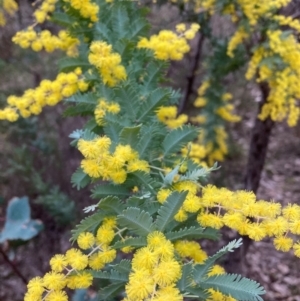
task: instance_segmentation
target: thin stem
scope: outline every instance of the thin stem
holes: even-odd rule
[[[149,165],[149,167],[160,171],[165,172],[165,170],[161,168],[156,167],[151,165]]]
[[[0,248],[0,252],[3,256],[4,260],[8,263],[16,274],[22,281],[26,286],[28,282],[24,275],[23,275],[14,263],[10,260],[6,254],[2,249],[3,248]]]

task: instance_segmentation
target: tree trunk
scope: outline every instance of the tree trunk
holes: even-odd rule
[[[260,180],[265,161],[266,155],[267,153],[270,135],[275,123],[269,118],[263,121],[257,118],[256,118],[254,127],[253,127],[251,139],[245,178],[244,186],[246,190],[250,190],[256,193],[259,187]],[[235,252],[230,253],[225,263],[226,270],[231,273],[239,273],[244,272],[245,267],[244,265],[247,252],[252,242],[252,240],[247,236],[243,236],[237,235],[236,239],[237,238],[243,237],[243,244],[240,249]],[[264,103],[266,103],[269,92],[269,87],[265,84],[261,84],[260,87],[262,95],[262,100],[259,104],[258,109],[258,115]]]

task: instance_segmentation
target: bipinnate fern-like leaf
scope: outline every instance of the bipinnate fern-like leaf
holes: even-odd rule
[[[172,185],[173,181],[175,177],[178,173],[179,171],[180,165],[176,165],[174,169],[172,170],[167,174],[166,175],[163,179],[164,187],[168,187],[168,186]]]
[[[120,143],[123,144],[128,144],[132,147],[134,148],[137,144],[139,140],[139,135],[141,127],[141,125],[134,127],[127,127],[123,128],[120,134]]]
[[[138,121],[140,123],[144,122],[149,119],[149,117],[153,116],[155,115],[155,111],[161,106],[167,103],[167,101],[171,95],[169,90],[164,88],[158,88],[153,91],[152,91],[148,97],[141,105],[137,115],[139,116]]]
[[[184,175],[180,176],[180,177],[179,181],[183,181],[187,180],[194,181],[198,181],[201,179],[206,179],[211,172],[218,169],[217,163],[216,163],[210,168],[198,168],[188,172]]]
[[[239,240],[234,240],[229,243],[221,249],[215,254],[207,259],[206,260],[203,264],[198,264],[194,266],[193,277],[194,281],[199,284],[200,283],[206,278],[207,278],[207,274],[217,260],[227,253],[229,252],[233,252],[235,248],[239,248],[242,244],[242,239],[237,239]]]
[[[170,196],[169,194],[169,196],[158,211],[158,216],[155,222],[156,226],[159,231],[164,231],[167,227],[169,223],[173,220],[175,215],[177,214],[185,199],[188,192],[187,191],[181,192],[174,191]]]
[[[122,260],[118,263],[114,265],[111,265],[113,269],[120,272],[120,273],[124,273],[128,275],[131,271],[131,261],[127,259],[124,259]]]
[[[117,283],[113,283],[103,288],[98,292],[98,296],[97,300],[104,301],[110,300],[115,296],[124,291],[125,282],[117,282]]]
[[[119,134],[122,130],[123,127],[119,124],[115,122],[109,122],[108,125],[107,123],[103,129],[103,130],[106,136],[108,136],[114,143],[118,144],[119,142]]]
[[[139,152],[139,158],[144,159],[150,151],[154,148],[158,151],[161,147],[161,143],[162,137],[164,137],[165,132],[165,128],[161,124],[157,123],[152,123],[154,124],[148,125],[146,126],[141,128],[141,134],[140,139],[138,143],[134,148],[135,149]]]
[[[118,249],[123,248],[128,246],[136,248],[139,248],[147,245],[147,242],[146,237],[130,237],[120,241],[116,242],[113,246],[114,249]]]
[[[72,58],[68,57],[60,59],[58,63],[60,72],[69,72],[74,70],[75,68],[80,67],[83,69],[91,68],[89,67],[91,66],[87,59],[82,56],[80,57]]]
[[[185,292],[187,287],[191,286],[192,282],[192,277],[193,265],[192,263],[188,263],[182,266],[182,274],[180,279],[177,283],[177,287],[179,288],[181,292]]]
[[[128,10],[123,6],[127,4],[125,3],[124,3],[116,2],[114,6],[112,6],[112,14],[111,12],[112,20],[112,29],[115,35],[118,35],[118,39],[125,37],[130,28],[130,20],[128,14]]]
[[[96,106],[98,102],[98,96],[94,93],[91,92],[87,93],[80,93],[78,92],[66,100],[69,102],[71,102],[83,104],[90,104]]]
[[[72,236],[70,240],[70,241],[74,242],[82,232],[91,231],[93,231],[103,220],[107,215],[106,213],[102,212],[97,212],[81,220],[80,224],[78,224],[74,230],[71,230]]]
[[[63,114],[64,117],[79,116],[84,116],[93,115],[95,107],[94,105],[88,104],[80,103],[73,106],[69,106],[71,107],[66,108]]]
[[[124,108],[125,112],[130,112],[130,119],[135,120],[137,116],[137,112],[139,109],[139,96],[138,91],[135,87],[135,83],[131,81],[129,81],[121,88],[116,87],[116,92],[115,90],[116,95],[116,99],[120,105]]]
[[[182,147],[187,143],[191,141],[197,137],[198,133],[198,132],[197,128],[190,125],[185,125],[181,127],[171,131],[164,139],[162,144],[164,151],[164,157],[166,157],[181,150]]]
[[[156,195],[155,187],[156,188],[158,188],[160,185],[161,184],[156,181],[155,181],[153,177],[152,177],[148,174],[142,171],[134,171],[136,172],[129,173],[127,179],[128,182],[137,183],[142,184],[140,185],[144,186],[145,190],[148,190],[152,195]]]
[[[92,189],[92,193],[91,197],[94,199],[100,199],[109,195],[113,195],[121,197],[125,197],[130,195],[130,190],[124,186],[111,184],[109,183],[105,183],[107,184],[101,184],[96,186]]]
[[[154,230],[154,227],[153,220],[149,213],[141,210],[139,208],[131,207],[130,207],[125,210],[118,217],[118,224],[123,227],[126,227],[131,231],[137,235],[143,236],[147,236],[150,232]]]
[[[201,281],[200,287],[207,289],[212,288],[241,301],[263,301],[261,295],[265,294],[264,288],[258,283],[252,280],[245,278],[240,275],[232,274],[221,274],[223,275],[218,275],[206,278],[204,281]]]
[[[76,187],[78,191],[79,190],[82,188],[86,187],[90,182],[90,178],[87,174],[83,172],[82,168],[78,168],[73,174],[71,178],[71,182],[73,185],[73,187]]]
[[[124,282],[124,283],[128,281],[128,275],[127,275],[124,273],[120,273],[120,272],[113,269],[109,271],[102,271],[88,270],[88,271],[93,277],[93,278],[110,280],[112,282]]]
[[[186,227],[176,231],[168,232],[165,234],[166,238],[172,241],[174,241],[184,239],[200,239],[204,237],[202,236],[205,236],[204,232],[204,228],[198,227]]]
[[[104,211],[108,214],[112,213],[119,214],[125,209],[124,203],[122,203],[120,199],[118,197],[114,196],[107,196],[100,201],[97,206],[99,209]]]

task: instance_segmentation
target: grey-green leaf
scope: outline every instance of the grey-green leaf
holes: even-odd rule
[[[76,229],[72,230],[71,229],[72,236],[70,240],[70,241],[74,242],[82,232],[89,231],[94,231],[94,230],[103,220],[106,216],[106,214],[102,212],[97,212],[92,215],[87,217],[81,221],[79,225],[76,226]]]
[[[202,281],[200,286],[205,289],[212,288],[241,301],[264,301],[260,296],[265,294],[265,290],[260,284],[252,280],[245,278],[240,275],[232,274],[221,274],[223,275],[218,275],[207,278],[203,281]]]
[[[0,234],[0,243],[9,240],[18,240],[18,239],[26,241],[37,235],[43,228],[42,222],[38,220],[31,220],[31,212],[29,204],[27,197],[18,198],[16,197],[11,200],[8,205],[6,213],[6,218],[3,230]]]
[[[153,229],[153,220],[149,213],[144,211],[142,211],[138,208],[130,207],[125,210],[124,210],[122,214],[118,216],[118,224],[123,227],[127,227],[128,229],[132,231],[136,234],[142,236],[147,236]]]
[[[164,157],[177,152],[189,142],[196,138],[198,134],[198,129],[190,125],[185,125],[181,127],[171,131],[165,138],[163,141],[162,145],[164,150]]]
[[[173,219],[176,214],[177,214],[185,199],[188,192],[186,191],[182,192],[178,192],[176,191],[171,194],[163,204],[159,210],[157,219],[155,223],[159,231],[162,231],[166,229],[168,225]]]
[[[198,264],[194,266],[193,277],[196,283],[200,284],[206,277],[209,271],[218,259],[222,257],[224,255],[229,252],[233,252],[235,248],[239,248],[242,244],[242,239],[237,239],[239,240],[234,240],[228,244],[220,250],[214,255],[210,257],[202,264]]]
[[[133,149],[136,146],[139,140],[139,134],[141,127],[141,125],[134,127],[129,127],[123,128],[123,129],[120,134],[120,143],[127,144],[129,144]]]

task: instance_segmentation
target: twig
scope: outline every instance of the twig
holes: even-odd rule
[[[188,102],[189,98],[193,91],[193,88],[195,80],[195,76],[201,56],[202,52],[202,46],[205,36],[204,34],[201,34],[199,39],[198,40],[196,53],[191,70],[190,74],[187,77],[187,86],[186,88],[178,109],[178,114],[181,114],[185,109]]]
[[[2,249],[3,248],[0,248],[0,252],[3,256],[4,260],[10,265],[13,270],[19,277],[26,286],[28,282],[27,280],[24,276],[16,266],[8,257]]]

